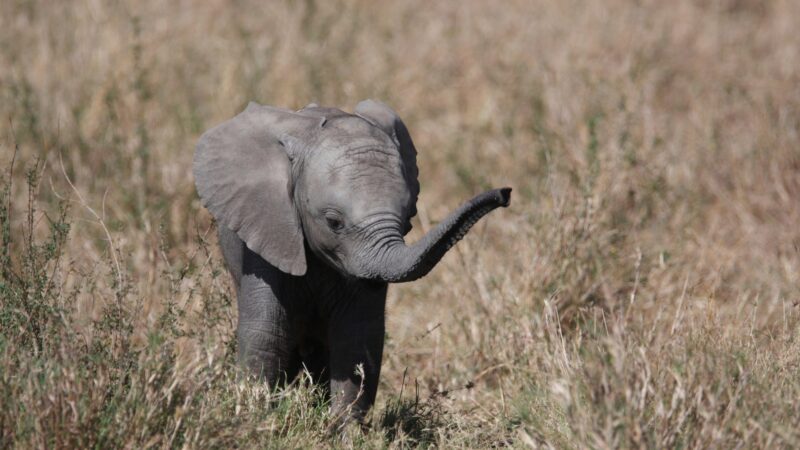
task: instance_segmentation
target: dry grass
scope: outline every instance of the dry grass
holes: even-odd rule
[[[3,167],[0,339],[0,448],[309,447],[330,442],[322,432],[329,418],[314,389],[304,384],[279,393],[235,376],[231,291],[216,247],[212,221],[194,193],[190,162],[200,132],[236,113],[249,101],[298,108],[311,101],[350,108],[367,96],[382,99],[400,111],[418,144],[422,190],[414,237],[468,196],[488,186],[512,185],[516,190],[511,208],[492,214],[423,281],[390,289],[386,356],[378,401],[368,433],[354,432],[333,444],[376,447],[408,446],[602,448],[797,448],[800,444],[800,128],[800,3],[789,0],[564,1],[340,2],[58,2],[10,0],[0,3],[0,157]]]

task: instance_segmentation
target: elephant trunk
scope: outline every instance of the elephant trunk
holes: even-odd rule
[[[509,205],[511,188],[503,188],[485,192],[478,195],[460,207],[417,242],[410,246],[398,239],[394,244],[387,248],[382,258],[375,258],[368,265],[373,266],[366,269],[371,278],[389,282],[406,282],[413,281],[424,276],[439,262],[446,252],[458,242],[478,220],[491,211],[499,207],[505,207]]]

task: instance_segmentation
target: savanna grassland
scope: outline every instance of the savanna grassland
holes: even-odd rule
[[[0,235],[0,448],[303,448],[323,445],[380,447],[721,448],[798,448],[800,442],[800,2],[743,0],[335,2],[6,0],[0,3]],[[422,281],[390,287],[383,376],[368,430],[332,439],[325,433],[330,420],[319,392],[300,379],[291,389],[275,391],[236,375],[235,298],[218,250],[213,220],[197,199],[190,170],[194,146],[201,132],[239,112],[250,101],[298,109],[311,101],[351,109],[363,98],[378,98],[392,105],[404,119],[416,142],[422,189],[412,241],[462,201],[487,187],[513,186],[512,207],[490,214]]]

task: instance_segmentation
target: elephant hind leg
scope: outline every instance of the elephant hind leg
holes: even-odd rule
[[[304,342],[300,347],[300,352],[302,364],[305,369],[310,375],[313,383],[320,386],[324,389],[327,398],[329,395],[330,371],[329,366],[329,349],[321,343],[314,341]]]

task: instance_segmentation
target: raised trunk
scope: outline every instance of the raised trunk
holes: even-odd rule
[[[503,188],[485,192],[475,197],[460,207],[413,245],[408,246],[400,242],[387,249],[382,258],[376,258],[366,263],[369,267],[365,270],[373,278],[389,282],[407,282],[415,280],[425,275],[439,262],[446,252],[456,244],[479,219],[497,207],[507,207],[510,201],[511,188]]]

